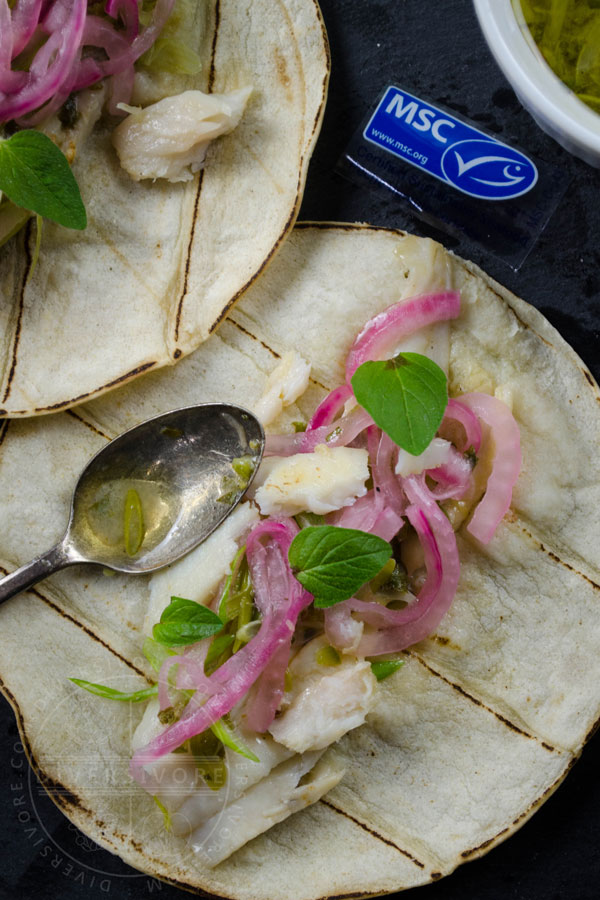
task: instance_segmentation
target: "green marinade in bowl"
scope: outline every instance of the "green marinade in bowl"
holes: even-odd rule
[[[562,81],[585,103],[596,112],[600,112],[600,0],[520,0],[522,11],[532,36],[546,61]]]

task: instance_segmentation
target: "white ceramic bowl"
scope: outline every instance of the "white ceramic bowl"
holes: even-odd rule
[[[544,60],[531,36],[523,17],[519,3],[512,0],[474,0],[474,5],[484,36],[498,64],[511,84],[523,106],[529,111],[540,127],[570,152],[596,167],[600,167],[600,116],[578,99],[554,73]]]

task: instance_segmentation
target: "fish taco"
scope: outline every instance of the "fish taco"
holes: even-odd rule
[[[44,423],[7,422],[0,447],[0,484],[8,512],[0,532],[1,564],[9,571],[51,544],[60,534],[76,475],[94,451],[136,422],[178,406],[217,400],[241,403],[261,417],[268,431],[265,456],[245,499],[207,542],[168,569],[136,579],[86,570],[62,572],[2,609],[2,684],[13,704],[32,766],[67,815],[93,839],[139,869],[188,889],[234,898],[312,898],[393,892],[435,880],[502,841],[527,820],[564,779],[599,718],[596,597],[599,583],[597,488],[598,390],[587,368],[539,312],[433,241],[365,226],[307,224],[297,227],[269,269],[204,346],[174,369],[162,371]],[[252,474],[251,454],[236,461],[223,494],[241,489]]]
[[[218,325],[237,298],[267,264],[291,228],[298,211],[309,159],[320,128],[330,71],[327,40],[317,0],[253,0],[249,7],[229,0],[162,0],[156,3],[87,4],[81,0],[57,0],[52,4],[29,4],[19,0],[12,10],[1,4],[12,23],[14,69],[5,70],[11,30],[5,21],[0,78],[0,127],[12,141],[33,128],[44,131],[67,155],[87,211],[87,228],[75,231],[45,219],[41,236],[34,219],[0,195],[0,376],[0,417],[31,416],[63,409],[124,383],[149,370],[172,364],[198,346]],[[64,80],[53,96],[45,88],[59,77]]]

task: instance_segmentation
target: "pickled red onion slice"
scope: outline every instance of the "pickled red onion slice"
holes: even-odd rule
[[[267,435],[265,446],[264,456],[287,456],[298,453],[312,453],[318,444],[326,444],[331,447],[347,446],[352,441],[363,431],[374,424],[369,414],[360,407],[356,407],[347,415],[330,424],[322,425],[312,430],[293,434],[273,435]]]
[[[24,50],[37,27],[42,6],[42,0],[19,0],[13,8],[10,15],[12,34],[12,55],[13,59]],[[0,14],[0,35],[4,34],[5,25]],[[6,0],[1,1],[6,4]]]
[[[469,460],[450,445],[448,459],[444,464],[433,469],[426,470],[426,474],[438,483],[431,491],[432,495],[437,501],[451,498],[456,499],[462,498],[470,489],[473,469]]]
[[[420,295],[394,304],[368,321],[355,340],[348,355],[346,363],[346,380],[349,385],[356,369],[366,361],[384,358],[406,336],[420,329],[436,322],[457,317],[460,311],[460,294],[455,291],[442,292]]]
[[[106,14],[115,19],[120,18],[125,28],[125,36],[128,41],[132,41],[137,35],[139,31],[139,26],[138,7],[137,0],[107,0],[105,7]]]
[[[330,392],[324,400],[320,403],[308,424],[306,431],[312,431],[322,426],[331,424],[346,402],[352,395],[352,389],[347,385],[341,385]]]
[[[488,480],[485,494],[476,509],[466,530],[483,543],[489,543],[499,523],[506,513],[510,505],[512,497],[512,490],[520,471],[522,459],[519,428],[509,408],[500,400],[490,395],[475,392],[460,396],[460,402],[473,411],[478,418],[489,426],[491,439],[494,445],[494,457],[492,470]]]
[[[0,94],[0,122],[21,116],[45,103],[58,91],[67,77],[80,48],[87,12],[87,0],[73,0],[69,3],[58,0],[50,11],[55,28],[35,56],[30,66],[23,85],[14,92]]]
[[[478,419],[472,410],[458,399],[450,398],[445,413],[441,428],[443,429],[443,423],[452,420],[458,421],[463,426],[465,433],[465,443],[459,448],[463,453],[472,447],[475,453],[478,453],[481,445],[481,427]]]
[[[156,0],[150,24],[140,33],[137,0],[107,0],[105,11],[112,19],[118,19],[114,26],[109,20],[87,13],[87,0],[55,0],[51,4],[40,0],[18,0],[11,11],[6,0],[0,0],[0,121],[23,117],[35,112],[35,116],[21,124],[34,124],[57,109],[72,90],[80,90],[110,75],[119,75],[118,83],[112,84],[112,109],[120,101],[129,99],[133,83],[133,63],[153,45],[171,13],[174,0]],[[12,71],[11,60],[29,48],[34,54],[28,72]],[[102,47],[109,59],[97,60],[89,56],[81,59],[83,47]],[[49,36],[37,50],[34,42],[44,33]]]
[[[405,506],[405,501],[400,482],[394,471],[394,465],[397,453],[398,447],[386,433],[381,431],[375,459],[372,458],[372,477],[377,490],[383,495],[385,503],[401,515]]]
[[[450,523],[433,498],[424,481],[424,475],[405,478],[404,487],[410,505],[406,511],[406,515],[418,534],[423,547],[427,572],[427,578],[415,602],[401,610],[392,610],[374,602],[362,601],[353,598],[346,602],[349,608],[357,612],[364,620],[383,627],[380,631],[365,635],[358,648],[361,655],[374,656],[399,651],[426,638],[433,632],[451,605],[458,583],[460,569],[456,539]]]
[[[169,676],[174,666],[179,666],[176,675],[176,688],[181,690],[186,689],[199,690],[208,697],[216,690],[215,686],[204,672],[204,662],[210,641],[202,641],[202,658],[194,658],[186,653],[168,657],[161,666],[158,678],[158,698],[161,711],[172,705],[169,693]]]
[[[368,532],[374,527],[383,508],[383,498],[380,492],[370,490],[364,496],[359,498],[351,505],[331,513],[327,517],[327,523],[339,527],[356,529]]]
[[[138,749],[131,760],[130,771],[133,777],[143,784],[148,780],[143,768],[170,752],[190,738],[204,731],[232,709],[247,693],[274,658],[282,645],[288,644],[294,631],[299,614],[312,600],[312,596],[306,592],[292,574],[287,558],[287,550],[298,528],[292,520],[264,520],[253,529],[247,541],[247,556],[255,591],[255,601],[263,616],[259,632],[242,648],[211,675],[208,681],[218,689],[202,704],[204,696],[192,697],[181,718],[144,747]],[[286,579],[282,574],[285,569],[288,574]]]
[[[285,676],[291,653],[291,635],[289,640],[282,643],[254,686],[253,691],[246,704],[245,711],[246,724],[249,729],[257,733],[265,733],[273,721],[278,708],[282,700],[285,688]]]

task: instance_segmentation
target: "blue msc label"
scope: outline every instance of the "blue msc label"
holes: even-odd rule
[[[538,180],[538,171],[534,163],[521,152],[495,139],[448,113],[395,86],[389,86],[363,132],[365,139],[415,167],[424,171],[472,197],[492,201],[507,200],[521,196],[531,190]]]

